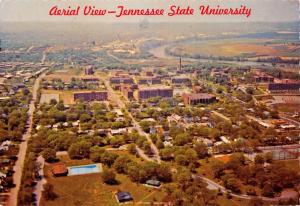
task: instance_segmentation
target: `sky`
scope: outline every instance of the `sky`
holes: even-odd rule
[[[49,22],[117,22],[139,22],[145,17],[137,16],[130,17],[116,18],[111,15],[105,16],[82,16],[84,15],[70,17],[62,16],[49,16],[48,13],[51,7],[56,5],[61,8],[70,6],[74,8],[78,6],[85,7],[83,6],[89,5],[104,9],[114,9],[119,5],[123,5],[128,8],[163,8],[167,10],[172,5],[176,5],[184,7],[191,6],[198,12],[199,5],[210,5],[210,7],[215,7],[218,5],[223,8],[235,8],[244,5],[252,9],[251,15],[248,19],[244,16],[230,16],[226,17],[222,16],[201,16],[197,14],[193,16],[181,16],[171,17],[165,16],[161,17],[147,17],[150,22],[233,22],[259,22],[274,22],[297,21],[299,20],[299,4],[300,0],[0,0],[0,21],[10,21]]]

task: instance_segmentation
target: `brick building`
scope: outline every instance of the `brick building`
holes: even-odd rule
[[[174,84],[191,84],[191,82],[190,78],[186,77],[175,77],[171,78],[171,83]]]
[[[121,85],[121,91],[124,97],[129,100],[134,98],[133,91],[130,85]]]
[[[272,83],[268,84],[268,91],[271,93],[300,93],[300,83]]]
[[[173,96],[173,88],[165,86],[160,86],[158,87],[149,87],[139,88],[137,91],[135,96],[137,100],[141,101],[154,97],[168,98],[172,98]]]
[[[75,101],[79,99],[82,99],[84,101],[106,101],[108,98],[108,92],[106,91],[100,91],[96,92],[82,92],[74,93],[74,99]]]
[[[187,94],[185,93],[182,95],[183,99],[185,105],[191,105],[204,104],[208,104],[212,103],[216,101],[216,96],[212,95],[213,94],[201,93],[193,93]]]
[[[161,84],[161,78],[157,77],[143,77],[138,80],[138,84]]]
[[[110,83],[113,84],[122,84],[120,83],[129,84],[133,84],[134,82],[132,78],[130,77],[111,77],[110,79]]]
[[[257,75],[253,76],[253,78],[254,82],[259,83],[270,83],[274,82],[274,77],[273,77],[269,75],[263,74],[261,75]]]

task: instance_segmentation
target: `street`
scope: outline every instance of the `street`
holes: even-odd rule
[[[28,143],[32,129],[33,119],[33,114],[35,110],[35,103],[37,99],[37,94],[39,87],[40,81],[46,73],[42,73],[35,81],[32,90],[32,99],[29,105],[28,116],[28,124],[30,125],[26,132],[23,135],[22,140],[23,140],[19,146],[19,152],[17,156],[17,160],[14,167],[13,182],[14,180],[15,187],[11,189],[8,201],[8,206],[17,206],[17,202],[18,192],[21,184],[22,172],[24,165],[25,159]]]
[[[132,123],[134,127],[140,135],[145,136],[150,144],[150,146],[154,154],[153,158],[148,157],[143,151],[143,150],[137,147],[137,151],[139,155],[140,156],[144,159],[148,161],[153,161],[153,159],[158,163],[160,164],[161,163],[161,159],[159,153],[159,151],[155,144],[152,141],[149,135],[150,134],[148,134],[144,132],[139,124],[134,118],[131,114],[127,109],[125,104],[115,92],[110,85],[108,80],[107,80],[103,78],[102,79],[108,91],[110,100],[116,103],[120,109],[124,109],[129,115],[132,121]]]

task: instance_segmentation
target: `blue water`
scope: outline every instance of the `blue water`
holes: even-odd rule
[[[93,173],[99,173],[100,171],[99,167],[95,164],[90,164],[92,165],[75,166],[69,167],[68,170],[68,175],[77,175]]]

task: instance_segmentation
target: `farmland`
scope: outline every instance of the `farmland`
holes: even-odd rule
[[[200,41],[191,43],[183,44],[170,48],[170,51],[176,54],[180,54],[184,56],[194,57],[198,55],[202,56],[227,57],[240,57],[251,58],[272,57],[279,56],[285,58],[294,58],[298,57],[299,45],[295,44],[286,44],[274,42],[272,40],[264,39],[242,39],[244,40],[236,39],[229,39],[231,40],[226,40],[218,41],[220,40],[206,41]]]

